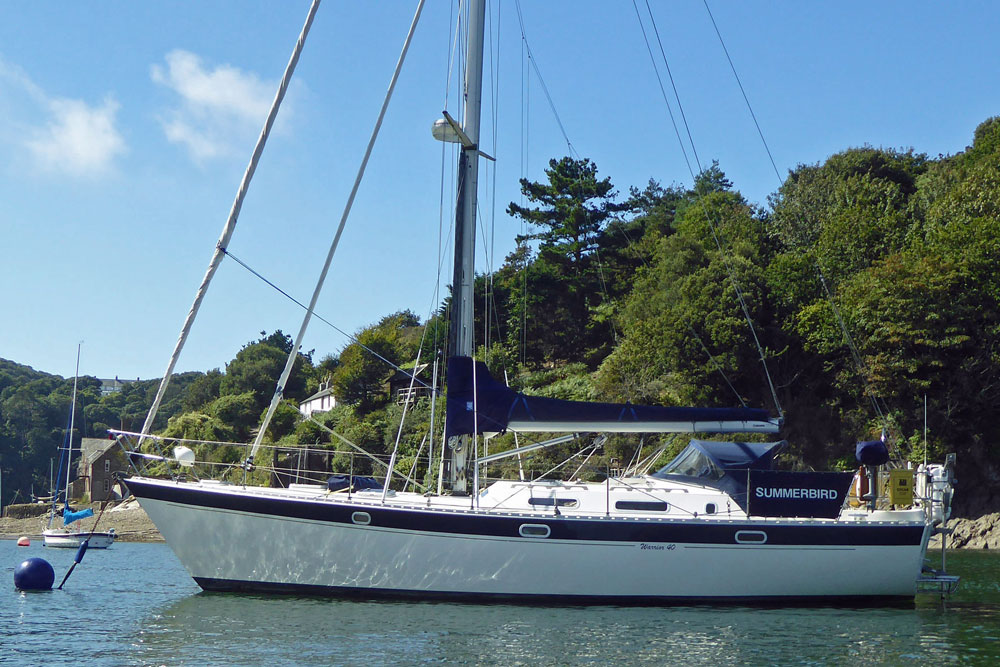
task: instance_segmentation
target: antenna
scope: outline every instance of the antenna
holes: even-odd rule
[[[924,464],[925,470],[927,465],[927,449],[928,451],[927,442],[927,396],[925,392],[924,397],[924,429],[923,427],[924,435]]]

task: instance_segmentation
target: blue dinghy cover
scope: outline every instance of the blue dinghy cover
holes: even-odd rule
[[[889,455],[885,443],[879,440],[869,441],[859,442],[856,447],[856,458],[859,463],[870,466],[877,466],[885,464],[889,461]]]
[[[352,479],[349,475],[339,474],[335,474],[328,477],[327,482],[328,491],[334,492],[347,489],[349,485],[349,480],[353,481],[353,486],[352,491],[364,489],[382,489],[383,485],[373,478],[364,476],[353,476]]]
[[[446,438],[477,433],[504,432],[509,422],[539,422],[579,423],[584,432],[587,425],[596,422],[650,422],[669,423],[767,421],[769,416],[766,410],[746,408],[709,408],[671,407],[573,401],[526,395],[516,392],[491,376],[485,364],[468,357],[457,356],[449,358],[447,379],[448,393],[446,428]]]

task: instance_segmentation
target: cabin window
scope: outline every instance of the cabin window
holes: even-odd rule
[[[701,478],[716,481],[722,478],[725,472],[716,465],[711,458],[693,446],[689,446],[675,459],[655,473],[654,476],[662,478],[666,475],[678,475]]]
[[[534,506],[545,506],[550,507],[554,506],[559,507],[578,507],[578,499],[566,498],[540,497],[533,497],[528,499],[528,504]]]
[[[519,528],[519,533],[522,537],[535,538],[547,538],[550,534],[550,529],[547,525],[539,524],[522,524]]]
[[[669,508],[669,503],[661,501],[617,501],[615,505],[615,509],[624,510],[653,511],[667,512]]]
[[[354,512],[351,517],[352,522],[359,525],[369,525],[371,522],[371,516],[366,512]]]
[[[707,505],[706,503],[705,513],[708,514],[715,514],[716,512],[716,505],[713,503],[708,503]]]

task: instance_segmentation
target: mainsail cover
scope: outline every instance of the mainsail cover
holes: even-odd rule
[[[714,432],[718,433],[777,432],[781,422],[770,418],[766,410],[746,408],[702,408],[650,406],[572,401],[527,395],[514,391],[491,376],[485,364],[467,357],[457,356],[449,359],[446,437],[507,431],[562,432]]]

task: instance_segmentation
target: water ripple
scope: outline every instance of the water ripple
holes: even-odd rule
[[[944,604],[932,597],[921,597],[913,607],[882,609],[709,607],[557,607],[352,601],[200,593],[166,546],[119,543],[106,552],[90,552],[61,592],[19,593],[8,583],[0,593],[0,664],[25,665],[306,665],[394,663],[504,665],[571,664],[660,664],[674,662],[697,665],[789,664],[812,665],[876,663],[1000,663],[1000,553],[950,553],[949,566],[966,578],[958,595]],[[42,556],[51,562],[60,580],[72,560],[72,550],[17,549],[12,542],[0,542],[3,574],[11,583],[14,566],[28,556]]]

